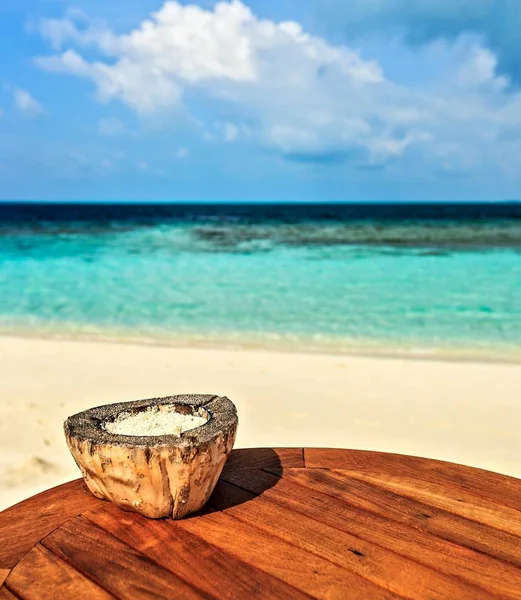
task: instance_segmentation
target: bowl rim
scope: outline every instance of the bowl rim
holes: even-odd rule
[[[64,423],[64,429],[67,440],[76,440],[90,443],[96,445],[114,445],[126,447],[146,447],[169,446],[188,447],[206,445],[220,435],[234,435],[238,424],[237,408],[228,397],[209,394],[181,394],[170,396],[109,404],[91,408],[68,417]],[[194,410],[200,408],[204,409],[211,417],[200,426],[175,435],[145,436],[132,436],[111,433],[102,427],[103,423],[121,413],[137,411],[152,407],[166,405],[174,405],[189,406]]]

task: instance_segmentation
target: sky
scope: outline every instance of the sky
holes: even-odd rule
[[[502,200],[521,199],[521,14],[517,0],[233,0],[218,2],[207,0],[169,1],[151,0],[0,0],[0,200],[113,200],[228,201]]]

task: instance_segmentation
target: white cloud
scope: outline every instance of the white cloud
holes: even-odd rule
[[[179,147],[176,151],[174,155],[176,159],[184,159],[188,158],[190,154],[190,150],[188,148],[184,147]]]
[[[237,126],[232,123],[223,123],[223,132],[224,138],[226,142],[232,142],[236,140],[239,134],[239,130]]]
[[[462,65],[458,71],[456,81],[463,87],[474,88],[485,84],[493,84],[499,91],[508,88],[508,80],[504,77],[500,76],[496,76],[497,62],[496,56],[488,49],[476,46],[471,49],[467,60]]]
[[[308,34],[298,23],[261,20],[239,0],[217,3],[212,10],[170,1],[133,31],[119,35],[102,25],[69,15],[64,19],[41,22],[40,31],[59,53],[35,60],[46,71],[70,74],[93,81],[100,102],[121,101],[143,116],[178,110],[172,118],[180,118],[181,110],[190,111],[192,97],[205,97],[206,115],[201,131],[207,141],[231,142],[245,138],[292,159],[323,162],[348,159],[362,166],[374,166],[402,160],[404,172],[408,173],[407,157],[415,153],[421,165],[451,172],[482,166],[494,160],[500,167],[517,147],[508,132],[521,128],[521,94],[507,91],[508,79],[497,74],[497,57],[473,38],[461,37],[445,46],[453,67],[423,87],[405,87],[388,80],[375,60],[366,60],[348,45],[335,45],[322,38]],[[219,119],[224,106],[234,117],[233,122]],[[517,159],[510,158],[509,174],[517,172],[511,163]],[[373,0],[380,10],[383,0]],[[212,98],[218,108],[212,114]]]
[[[506,75],[517,85],[521,85],[521,44],[519,12],[519,0],[372,0],[344,2],[337,0],[317,0],[320,4],[320,17],[327,27],[346,32],[351,40],[356,36],[377,33],[392,38],[401,37],[410,45],[415,48],[441,39],[453,41],[464,35],[472,34],[477,35],[486,47],[490,48],[497,58],[499,72]]]
[[[368,143],[369,157],[369,163],[375,165],[384,163],[390,158],[400,156],[411,145],[417,143],[427,143],[432,141],[432,135],[426,132],[413,130],[409,132],[401,137],[395,136],[383,136],[373,139]]]
[[[127,133],[127,129],[124,123],[120,119],[113,117],[108,117],[100,120],[98,124],[98,130],[101,135],[108,136],[118,136]]]
[[[215,93],[226,95],[232,91],[228,88],[219,88],[219,83],[243,85],[262,84],[267,77],[277,76],[279,84],[305,85],[321,70],[332,68],[348,84],[362,84],[381,81],[381,71],[374,62],[362,60],[356,52],[346,47],[332,47],[322,40],[304,33],[299,24],[291,22],[276,23],[257,19],[250,10],[238,0],[218,3],[212,12],[193,5],[183,6],[174,1],[166,2],[160,10],[129,34],[117,36],[112,32],[99,26],[90,26],[80,30],[70,17],[60,20],[42,21],[41,33],[50,40],[54,47],[62,47],[67,42],[81,46],[92,45],[104,56],[116,58],[116,62],[86,61],[74,50],[69,48],[61,54],[37,59],[37,64],[50,71],[66,72],[94,80],[101,99],[118,98],[141,112],[153,111],[165,104],[173,104],[181,99],[182,89],[189,85],[201,85],[212,88]],[[286,55],[287,65],[278,67],[275,63],[281,55]],[[288,81],[291,67],[295,67],[292,80]]]
[[[345,46],[332,46],[323,39],[306,34],[298,23],[260,20],[239,0],[218,3],[213,10],[205,10],[194,5],[183,6],[176,2],[166,2],[160,10],[130,33],[118,36],[98,25],[80,26],[69,17],[60,21],[43,21],[40,32],[57,48],[69,43],[74,46],[93,46],[103,58],[87,62],[73,46],[58,55],[37,58],[37,64],[48,71],[68,73],[92,80],[96,86],[98,98],[102,101],[119,99],[143,115],[180,106],[186,89],[203,90],[221,101],[245,107],[246,117],[254,121],[258,142],[286,151],[308,151],[306,142],[326,135],[334,137],[333,144],[340,146],[357,142],[351,138],[352,122],[363,120],[363,116],[352,118],[349,114],[352,110],[360,112],[356,105],[364,101],[370,87],[384,84],[381,70],[375,62],[363,60],[357,52]],[[222,132],[225,141],[233,142],[247,125],[225,123]],[[307,114],[311,110],[318,114],[332,112],[331,123],[318,122],[310,129]]]
[[[37,117],[45,114],[45,110],[42,104],[33,97],[28,91],[18,88],[12,88],[13,97],[13,101],[16,109],[20,112],[29,117]]]
[[[219,142],[232,143],[241,140],[247,140],[253,137],[251,129],[247,124],[238,122],[236,123],[228,121],[218,121],[213,124],[213,131],[204,131],[203,138],[208,142]]]
[[[141,113],[150,113],[160,108],[166,108],[176,104],[180,101],[181,93],[179,86],[160,72],[127,57],[122,57],[116,66],[97,61],[90,63],[85,60],[74,50],[68,50],[60,56],[56,56],[41,58],[36,61],[41,67],[49,71],[67,73],[90,79],[96,84],[99,100],[106,102],[116,97]]]

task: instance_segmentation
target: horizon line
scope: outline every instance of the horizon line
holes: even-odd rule
[[[358,205],[411,205],[429,205],[480,204],[484,205],[497,204],[512,204],[521,203],[521,198],[515,199],[475,200],[470,199],[464,200],[145,200],[131,200],[127,199],[113,200],[79,200],[75,199],[59,200],[24,199],[0,199],[0,205],[12,205],[16,204],[25,205],[118,205],[161,205],[200,206],[265,205]]]

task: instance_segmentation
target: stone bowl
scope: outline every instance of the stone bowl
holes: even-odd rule
[[[156,519],[166,517],[179,519],[201,509],[208,500],[215,486],[234,443],[238,424],[236,408],[228,398],[214,395],[180,395],[100,406],[69,417],[64,424],[67,443],[90,491],[98,498],[109,500],[124,510],[137,512],[147,517]],[[155,435],[137,436],[111,433],[104,428],[122,415],[134,415],[149,409],[156,411],[170,411],[207,418],[204,424],[176,435]]]

